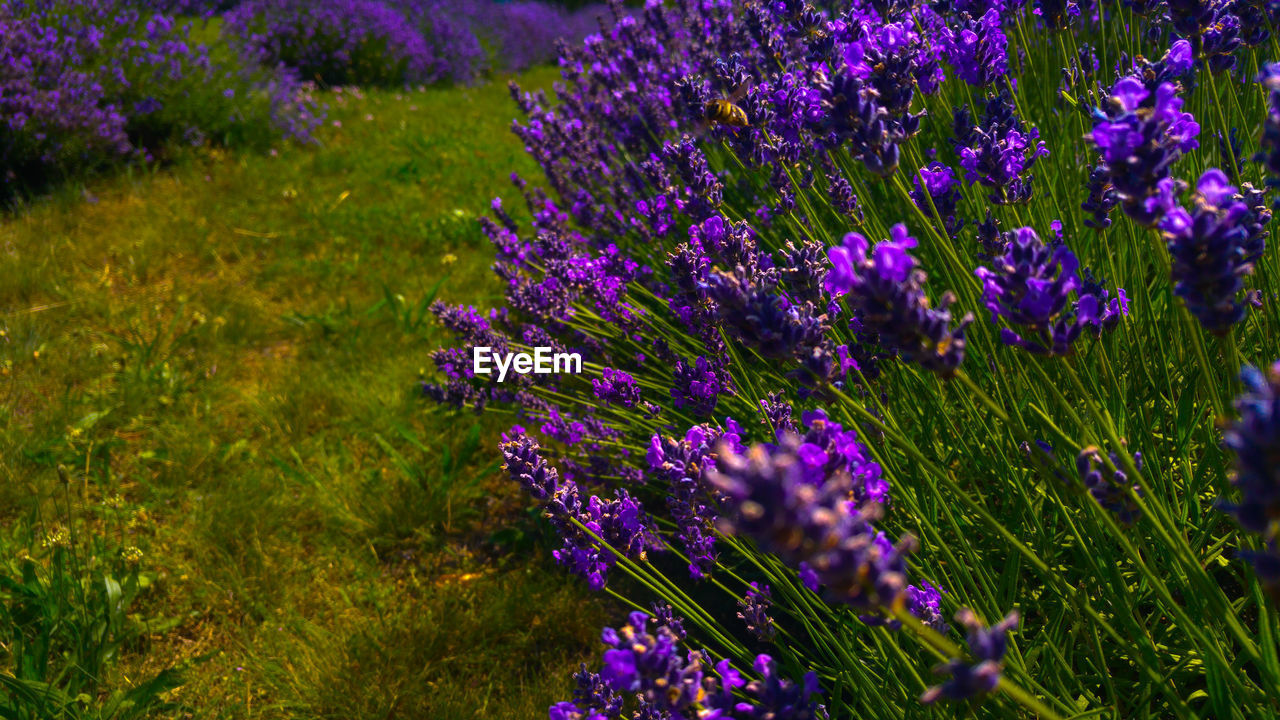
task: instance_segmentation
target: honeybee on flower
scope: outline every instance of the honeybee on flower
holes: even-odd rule
[[[749,82],[743,82],[734,89],[728,97],[712,99],[704,105],[704,122],[706,127],[715,124],[725,125],[733,127],[745,127],[749,125],[749,119],[745,111],[736,104],[742,100],[749,88]]]

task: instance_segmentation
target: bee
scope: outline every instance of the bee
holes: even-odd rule
[[[745,111],[735,103],[739,102],[745,95],[749,85],[745,81],[737,87],[727,98],[719,98],[708,101],[704,108],[704,120],[707,125],[718,124],[736,127],[744,127],[749,125],[749,119]]]

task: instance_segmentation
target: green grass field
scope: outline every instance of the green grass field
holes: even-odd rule
[[[501,420],[441,410],[415,392],[439,333],[425,307],[432,296],[487,305],[499,296],[477,219],[495,194],[510,194],[509,171],[535,171],[508,127],[514,110],[502,80],[474,89],[326,94],[330,114],[319,147],[284,146],[273,156],[198,150],[161,169],[142,169],[67,189],[3,216],[0,226],[0,568],[16,575],[24,557],[48,564],[47,540],[66,528],[73,546],[87,553],[96,535],[115,548],[137,546],[146,587],[129,611],[133,623],[150,623],[99,679],[103,694],[188,658],[208,658],[189,667],[184,686],[170,694],[181,717],[469,718],[536,717],[570,689],[568,675],[592,650],[607,611],[549,561],[537,520],[499,476],[492,449]],[[521,80],[530,87],[549,86],[556,72],[539,69]],[[68,468],[69,486],[59,482],[58,465]]]

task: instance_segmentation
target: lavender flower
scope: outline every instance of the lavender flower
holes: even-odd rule
[[[1046,26],[1052,29],[1057,30],[1068,27],[1073,20],[1081,15],[1080,3],[1075,0],[1036,0],[1033,13],[1039,16]],[[1086,6],[1094,4],[1086,0]]]
[[[743,600],[738,603],[738,618],[743,620],[750,634],[761,641],[771,641],[777,633],[774,623],[768,612],[773,603],[768,585],[760,585],[755,582],[751,582]]]
[[[610,10],[602,4],[580,6],[571,13],[553,3],[533,1],[499,2],[453,0],[436,3],[435,14],[446,15],[487,41],[493,49],[495,64],[505,72],[520,72],[534,65],[551,62],[556,59],[558,41],[580,44],[585,37],[599,31],[600,25],[610,14]]]
[[[721,394],[726,394],[730,392],[727,381],[710,363],[706,357],[700,356],[691,364],[683,360],[677,361],[674,368],[674,385],[670,391],[676,408],[688,408],[692,414],[698,417],[705,417],[713,411]]]
[[[603,713],[591,712],[585,711],[573,702],[563,701],[552,705],[549,709],[549,720],[606,720],[611,717]]]
[[[617,490],[615,498],[606,500],[592,494],[583,504],[578,486],[570,480],[561,481],[556,471],[541,457],[537,443],[516,428],[501,445],[505,470],[543,504],[546,513],[561,535],[564,545],[552,554],[558,562],[586,579],[593,590],[603,589],[609,571],[616,563],[616,553],[635,559],[644,559],[647,550],[661,547],[641,505],[624,490]],[[579,527],[579,522],[609,546],[602,548],[601,543]]]
[[[1025,203],[1031,199],[1034,176],[1029,172],[1037,160],[1050,154],[1036,128],[1026,129],[1021,119],[1017,117],[1012,103],[1004,93],[989,98],[981,122],[976,124],[972,121],[968,109],[962,106],[955,111],[954,121],[955,137],[953,141],[965,174],[965,181],[971,185],[978,183],[993,190],[987,198],[996,205]]]
[[[791,404],[785,401],[780,393],[774,392],[760,401],[761,414],[764,416],[764,420],[775,433],[785,431],[795,432],[796,428],[793,418],[793,409]]]
[[[975,698],[995,690],[999,683],[1002,660],[1007,650],[1007,634],[1019,624],[1018,612],[1012,612],[1003,620],[992,627],[985,627],[971,610],[964,608],[956,613],[955,620],[968,629],[967,641],[973,661],[954,659],[936,669],[937,673],[950,675],[949,679],[938,686],[932,687],[922,695],[921,701],[927,704],[935,702],[939,699],[964,700]]]
[[[824,317],[810,303],[798,304],[773,291],[773,278],[761,278],[761,282],[750,278],[746,270],[740,267],[733,275],[718,271],[711,274],[706,283],[705,295],[717,304],[717,314],[727,328],[732,329],[735,337],[768,359],[788,358],[804,353],[822,344],[827,328]]]
[[[1273,188],[1280,187],[1280,62],[1273,62],[1265,65],[1256,80],[1267,90],[1267,116],[1263,124],[1261,149],[1253,159],[1262,163],[1268,174],[1267,185]]]
[[[903,54],[895,54],[893,64],[875,61],[880,54],[875,47],[875,41],[853,41],[845,47],[844,58],[828,81],[819,86],[821,97],[820,129],[822,133],[849,147],[850,154],[862,161],[868,170],[884,178],[896,171],[900,157],[900,144],[919,129],[919,116],[905,113],[911,94],[914,60]],[[898,105],[896,115],[890,104]],[[880,68],[879,73],[873,73],[874,66]],[[891,95],[882,95],[882,91],[888,91]]]
[[[713,662],[704,651],[680,651],[680,638],[665,625],[660,625],[651,632],[648,627],[649,616],[633,611],[626,626],[616,629],[606,627],[600,636],[605,647],[599,678],[610,691],[629,695],[637,699],[637,717],[658,718],[719,718],[726,720],[813,720],[826,717],[825,709],[817,703],[821,691],[814,673],[807,674],[801,684],[779,677],[773,659],[766,655],[758,655],[752,667],[762,678],[748,682],[727,660]],[[598,698],[609,697],[593,690],[579,695],[573,703],[563,702],[551,707],[551,720],[587,720],[617,716],[605,714],[613,708]]]
[[[921,582],[919,586],[907,586],[906,593],[907,608],[912,615],[919,619],[927,626],[940,633],[948,633],[949,627],[941,613],[941,597],[944,591],[926,580]]]
[[[687,431],[683,439],[652,437],[646,459],[652,473],[666,480],[668,487],[667,504],[677,528],[677,534],[690,558],[690,576],[699,581],[708,575],[716,563],[715,538],[711,530],[717,518],[714,505],[717,495],[705,480],[705,473],[716,464],[712,447],[720,441],[738,449],[739,427],[730,420],[728,429],[724,431],[705,425],[694,426]]]
[[[601,378],[591,380],[596,397],[610,404],[614,404],[624,407],[633,407],[640,401],[641,392],[634,379],[629,373],[611,368],[604,368]]]
[[[600,714],[593,717],[608,718],[618,718],[623,710],[624,698],[611,687],[598,672],[588,671],[586,664],[582,663],[578,672],[573,675],[576,684],[573,703],[564,702],[553,705],[551,709],[551,720],[557,720],[557,707],[564,718],[573,719],[579,713],[578,706],[599,708]]]
[[[950,326],[952,317],[947,307],[955,300],[950,293],[945,294],[936,307],[931,307],[923,291],[926,274],[915,267],[917,261],[906,251],[916,246],[916,240],[908,235],[906,227],[900,224],[892,227],[890,239],[871,246],[862,234],[852,233],[845,236],[843,245],[828,251],[833,266],[823,286],[834,296],[844,295],[866,331],[877,334],[881,344],[943,377],[949,377],[963,360],[965,327],[973,320],[968,313],[953,330]]]
[[[856,222],[861,222],[865,214],[849,181],[842,173],[833,173],[828,175],[828,194],[831,201],[832,208],[837,212],[852,219]]]
[[[1172,26],[1181,36],[1189,38],[1194,55],[1202,60],[1211,72],[1215,73],[1235,67],[1235,53],[1242,43],[1240,18],[1232,12],[1237,3],[1206,0],[1167,0],[1168,13]]]
[[[524,433],[524,428],[516,426],[503,436],[513,438],[503,443],[501,449],[504,459],[503,469],[527,491],[535,500],[544,501],[550,498],[560,486],[559,475],[555,468],[548,465],[539,453],[538,444]]]
[[[851,500],[859,504],[867,502],[885,505],[889,500],[889,486],[878,463],[872,460],[866,448],[859,440],[855,430],[845,430],[841,424],[830,419],[825,411],[819,408],[802,413],[803,432],[799,434],[802,461],[801,477],[810,484],[819,485],[833,472],[848,472],[855,486],[851,492]],[[781,441],[790,432],[780,428],[775,435]]]
[[[1239,297],[1243,284],[1243,277],[1253,272],[1255,259],[1260,253],[1256,252],[1252,236],[1260,231],[1252,209],[1238,197],[1237,188],[1229,184],[1224,172],[1210,168],[1198,181],[1191,212],[1179,205],[1172,205],[1159,224],[1171,256],[1175,293],[1185,301],[1189,310],[1209,332],[1224,334],[1244,317],[1247,308]]]
[[[1220,509],[1232,515],[1245,530],[1259,535],[1263,543],[1263,550],[1240,553],[1252,563],[1259,578],[1271,596],[1280,600],[1280,551],[1277,547],[1277,540],[1280,535],[1280,360],[1265,372],[1253,367],[1247,367],[1240,373],[1245,390],[1234,402],[1240,417],[1224,432],[1224,444],[1236,454],[1235,472],[1230,482],[1240,491],[1240,501],[1236,503],[1221,502]]]
[[[755,445],[744,456],[722,446],[715,470],[708,473],[708,480],[727,497],[719,524],[724,532],[745,535],[755,540],[765,551],[775,553],[792,565],[807,563],[833,598],[870,613],[886,608],[906,591],[906,556],[915,545],[909,537],[895,545],[872,524],[882,514],[879,504],[868,502],[857,505],[849,499],[854,491],[853,477],[843,469],[831,473],[818,484],[813,483],[810,470],[822,459],[796,435],[785,435],[776,446]]]
[[[955,69],[957,76],[975,87],[985,87],[1008,73],[1007,39],[1001,28],[1000,8],[990,7],[980,17],[974,18],[966,12],[960,13],[962,21],[958,29],[947,32],[944,38],[946,60]]]
[[[670,604],[654,602],[650,605],[653,612],[653,618],[659,626],[664,626],[672,632],[678,640],[683,641],[687,635],[681,619],[674,615],[673,609]]]
[[[1077,301],[1072,302],[1070,295],[1083,287],[1077,274],[1078,259],[1063,243],[1052,247],[1043,243],[1033,229],[1025,227],[1009,232],[1004,253],[996,259],[995,269],[980,267],[974,273],[983,282],[983,297],[994,325],[1002,318],[1019,329],[1001,328],[1001,338],[1005,343],[1042,355],[1065,355],[1070,353],[1072,344],[1087,327],[1100,332],[1103,325],[1113,325],[1118,319],[1120,308],[1107,302],[1107,294],[1095,283],[1091,293],[1079,292]]]
[[[1132,525],[1139,516],[1139,509],[1132,496],[1142,497],[1140,486],[1130,483],[1125,472],[1119,469],[1120,460],[1115,453],[1110,453],[1111,466],[1116,469],[1110,469],[1103,463],[1100,451],[1094,447],[1088,447],[1081,451],[1076,460],[1077,471],[1084,486],[1101,507],[1112,513],[1122,525]],[[1140,453],[1134,453],[1133,460],[1139,470],[1142,466],[1142,458]]]
[[[977,250],[974,256],[983,261],[992,261],[1003,254],[1009,241],[1010,233],[1000,231],[1001,224],[999,220],[992,215],[991,210],[987,209],[984,220],[976,225],[976,231]]]
[[[1081,205],[1081,209],[1090,215],[1083,220],[1085,225],[1100,231],[1111,226],[1110,212],[1120,202],[1108,177],[1108,168],[1104,165],[1098,165],[1091,170],[1088,182],[1088,194],[1086,199]]]
[[[911,197],[915,205],[928,217],[932,217],[935,210],[942,221],[944,229],[947,235],[954,238],[964,226],[964,220],[956,218],[960,195],[957,191],[958,182],[952,169],[942,163],[935,161],[920,169],[913,181],[915,188],[911,192]]]
[[[1128,316],[1130,311],[1130,298],[1124,288],[1116,288],[1116,297],[1111,297],[1110,291],[1105,288],[1106,281],[1095,276],[1090,268],[1084,268],[1078,296],[1082,299],[1088,296],[1096,297],[1097,311],[1097,318],[1091,325],[1095,335],[1099,336],[1104,332],[1114,330],[1123,318]]]
[[[430,71],[436,80],[457,83],[472,83],[496,62],[485,49],[480,38],[482,30],[498,24],[503,20],[501,12],[490,3],[480,0],[465,2],[453,0],[387,0],[393,8],[404,14],[412,29],[418,32],[429,49],[432,57]],[[501,41],[493,38],[485,38],[495,44]],[[543,35],[543,43],[551,41]]]
[[[1124,77],[1114,85],[1107,107],[1094,127],[1091,138],[1100,151],[1102,175],[1109,182],[1125,213],[1143,225],[1155,225],[1168,208],[1171,187],[1166,183],[1173,163],[1184,153],[1198,146],[1199,126],[1191,115],[1181,110],[1183,102],[1173,84],[1163,83],[1152,92],[1136,77]]]
[[[306,141],[317,123],[316,106],[295,76],[231,59],[212,58],[208,47],[192,41],[190,25],[178,22],[172,15],[145,9],[145,4],[113,0],[84,0],[72,3],[0,1],[0,201],[15,193],[36,191],[71,174],[118,162],[150,162],[170,143],[201,144],[209,138],[239,139],[247,144],[273,140],[280,135]]]
[[[1246,237],[1242,245],[1244,263],[1258,263],[1266,249],[1266,240],[1269,233],[1267,226],[1272,219],[1273,213],[1265,192],[1246,182],[1241,184],[1239,196],[1250,212],[1243,223],[1246,229]]]

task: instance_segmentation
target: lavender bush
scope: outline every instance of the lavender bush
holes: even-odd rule
[[[604,633],[601,662],[577,675],[574,696],[550,708],[551,719],[673,718],[960,717],[1248,718],[1280,715],[1277,529],[1277,376],[1272,363],[1280,354],[1280,268],[1269,240],[1270,189],[1280,185],[1280,65],[1267,65],[1276,8],[1239,2],[959,2],[675,0],[653,3],[559,54],[563,81],[551,96],[511,91],[524,119],[514,128],[543,173],[538,184],[512,176],[532,220],[522,226],[497,200],[482,227],[494,244],[506,302],[488,311],[437,304],[435,312],[457,341],[433,355],[440,375],[423,390],[439,403],[512,415],[502,448],[507,472],[542,505],[564,541],[555,558],[590,584],[656,614]],[[581,354],[584,373],[477,375],[470,350],[481,345],[505,353],[541,347]],[[730,98],[746,122],[724,123],[707,105]]]
[[[533,1],[510,2],[447,0],[248,0],[226,14],[224,32],[231,42],[256,62],[269,65],[281,64],[297,70],[304,78],[330,84],[409,85],[441,83],[473,83],[491,71],[513,72],[556,59],[556,43],[562,39],[576,44],[600,27],[600,20],[611,15],[603,6],[589,6],[570,12],[548,3]]]
[[[199,143],[209,140],[239,144],[262,144],[282,136],[305,140],[316,123],[316,109],[305,88],[291,73],[211,60],[208,48],[191,43],[188,27],[168,15],[143,10],[120,0],[5,0],[0,3],[0,196],[38,186],[67,174],[122,160],[151,160],[171,143]]]
[[[175,16],[196,17],[207,18],[230,11],[240,4],[240,0],[143,0],[133,4],[141,5],[153,11]]]
[[[224,32],[243,52],[257,62],[269,66],[281,64],[297,71],[306,79],[330,85],[359,84],[413,84],[433,82],[437,79],[436,54],[405,16],[391,5],[377,0],[326,0],[319,2],[304,0],[246,0],[224,18]]]
[[[610,18],[610,12],[604,5],[588,5],[572,12],[551,3],[525,0],[519,0],[512,2],[463,2],[455,3],[460,15],[466,17],[478,36],[489,46],[494,68],[508,72],[517,72],[536,65],[554,62],[557,56],[557,41],[561,40],[576,45],[587,36],[600,31],[600,21]]]

